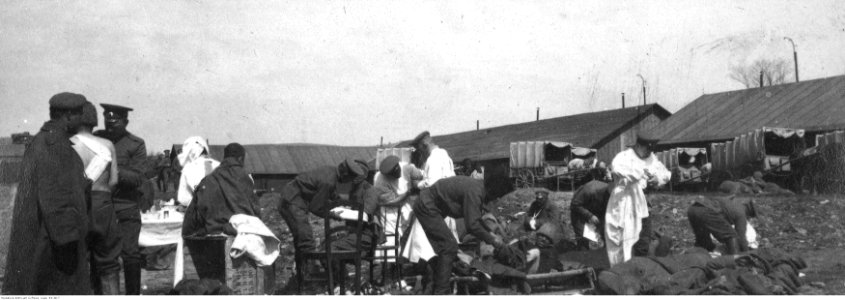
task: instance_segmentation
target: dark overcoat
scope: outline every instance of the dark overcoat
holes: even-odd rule
[[[64,127],[53,121],[47,121],[25,151],[21,167],[21,180],[14,206],[6,270],[4,277],[3,293],[13,295],[77,295],[90,294],[90,282],[87,250],[84,240],[88,230],[87,191],[90,187],[84,176],[83,163],[71,145],[70,136]],[[59,266],[68,262],[59,258],[57,245],[76,245],[76,268],[70,275],[60,271]]]

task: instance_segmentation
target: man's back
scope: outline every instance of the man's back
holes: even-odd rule
[[[583,208],[600,218],[604,218],[605,213],[610,195],[607,183],[597,180],[593,180],[578,188],[575,193],[572,201],[570,205],[573,212],[579,212],[579,208]]]
[[[231,158],[227,158],[211,173],[203,179],[197,187],[196,198],[188,207],[183,225],[183,236],[223,233],[225,227],[232,215],[243,214],[260,217],[260,210],[257,197],[253,193],[254,187],[252,181],[244,170],[241,164]]]

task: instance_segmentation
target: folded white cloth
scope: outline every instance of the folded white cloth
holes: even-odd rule
[[[238,214],[230,218],[229,223],[235,228],[238,233],[231,246],[229,255],[235,259],[245,254],[250,258],[256,261],[258,266],[268,266],[273,264],[280,252],[280,241],[261,220],[253,216]]]

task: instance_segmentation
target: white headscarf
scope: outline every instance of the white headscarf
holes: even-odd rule
[[[184,168],[188,164],[201,156],[203,152],[210,153],[209,148],[205,139],[199,136],[192,136],[185,140],[182,147],[182,153],[178,154],[178,158],[180,165]]]

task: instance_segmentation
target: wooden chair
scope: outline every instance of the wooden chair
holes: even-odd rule
[[[381,273],[382,285],[388,285],[385,281],[387,277],[388,264],[391,259],[394,261],[393,266],[397,279],[402,279],[402,267],[399,261],[401,254],[401,249],[402,245],[400,240],[402,208],[406,202],[401,202],[394,204],[379,204],[379,210],[383,212],[385,208],[393,209],[397,209],[394,231],[390,234],[383,231],[381,233],[386,240],[392,240],[394,245],[388,245],[373,243],[370,251],[370,255],[366,257],[369,263],[369,274],[370,282],[374,282],[374,265],[377,260],[381,260],[382,266]],[[380,218],[382,224],[386,224],[388,217],[380,213],[378,217]],[[378,253],[382,255],[377,257]],[[392,252],[392,255],[387,254]]]
[[[355,265],[355,270],[354,289],[356,294],[360,293],[361,287],[360,279],[362,259],[368,254],[364,254],[359,250],[336,250],[332,249],[332,243],[336,241],[336,235],[345,231],[356,236],[356,249],[361,249],[361,242],[364,223],[364,210],[355,203],[347,201],[335,201],[328,210],[336,207],[345,206],[357,207],[358,214],[357,219],[357,226],[350,228],[347,226],[331,227],[331,218],[327,216],[324,220],[324,225],[325,241],[322,249],[316,249],[297,254],[296,261],[296,274],[298,281],[298,293],[302,294],[302,286],[307,282],[327,282],[327,293],[331,296],[334,292],[335,280],[333,276],[335,272],[334,267],[338,265],[343,268],[345,262],[353,261]],[[325,263],[324,268],[326,272],[325,278],[305,278],[302,269],[309,261],[319,261]],[[346,289],[345,284],[345,276],[340,276],[338,279],[341,294],[345,294]]]

